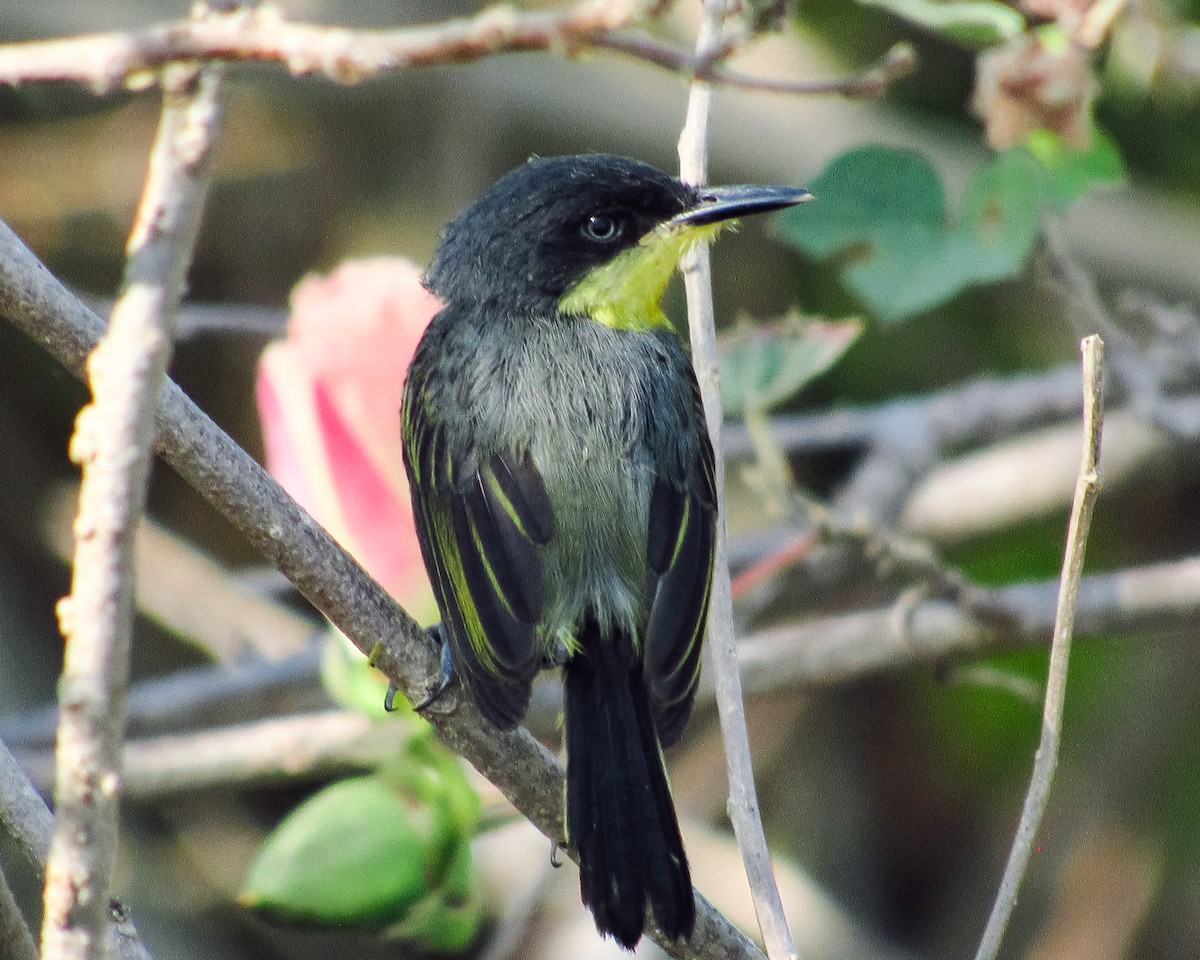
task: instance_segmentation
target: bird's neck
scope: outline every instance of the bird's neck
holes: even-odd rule
[[[568,290],[558,304],[564,314],[584,316],[613,329],[646,331],[671,327],[659,305],[667,285],[683,256],[695,245],[711,240],[725,224],[718,223],[694,227],[667,227],[652,231],[636,245],[588,272]]]

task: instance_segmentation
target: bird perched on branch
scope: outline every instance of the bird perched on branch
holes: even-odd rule
[[[642,935],[648,907],[661,933],[674,941],[690,937],[695,923],[694,894],[660,749],[678,741],[695,697],[711,584],[716,524],[714,465],[700,394],[690,361],[659,304],[682,255],[737,216],[780,209],[808,198],[804,190],[767,186],[693,187],[630,158],[587,155],[534,159],[502,178],[445,228],[425,284],[444,304],[426,331],[408,371],[403,400],[404,450],[421,547],[443,618],[441,630],[455,672],[484,717],[503,730],[520,723],[538,670],[563,666],[567,769],[566,836],[580,862],[582,897],[601,931],[631,950]]]

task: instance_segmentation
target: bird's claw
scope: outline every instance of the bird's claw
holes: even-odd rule
[[[444,627],[440,622],[428,628],[428,632],[432,639],[439,643],[441,648],[439,673],[435,685],[421,702],[414,704],[413,708],[416,713],[421,714],[441,698],[452,683],[454,676],[452,653]]]

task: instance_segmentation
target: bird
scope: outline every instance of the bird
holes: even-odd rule
[[[713,451],[693,365],[659,302],[684,253],[740,216],[780,209],[808,199],[807,190],[776,186],[693,186],[632,158],[591,154],[533,158],[500,179],[445,226],[423,283],[442,303],[415,350],[405,381],[401,411],[403,451],[418,538],[442,619],[437,631],[452,670],[484,718],[501,731],[518,726],[528,706],[533,679],[542,669],[562,667],[566,764],[565,841],[578,855],[582,901],[591,911],[598,931],[631,951],[644,933],[648,909],[662,935],[676,943],[692,937],[696,917],[693,887],[661,751],[679,740],[695,699],[710,597],[718,517]]]

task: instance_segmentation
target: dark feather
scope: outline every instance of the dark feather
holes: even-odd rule
[[[567,820],[569,839],[580,855],[582,900],[592,910],[598,929],[631,950],[642,934],[647,906],[652,910],[660,930],[673,941],[689,937],[694,927],[695,907],[690,875],[644,685],[641,665],[633,655],[632,637],[603,635],[589,616],[579,632],[582,653],[572,658],[565,667],[567,766]]]
[[[686,502],[683,490],[674,484],[659,478],[654,485],[650,503],[647,546],[647,559],[650,570],[656,574],[663,574],[670,564],[676,549]]]
[[[537,545],[523,535],[484,477],[477,475],[462,491],[461,496],[481,550],[483,559],[495,580],[489,587],[498,592],[502,603],[511,616],[525,625],[534,625],[540,616],[543,602],[542,570]]]
[[[520,536],[502,506],[493,504],[484,481],[476,473],[458,484],[444,430],[419,417],[405,416],[405,451],[414,503],[414,517],[422,550],[449,639],[454,667],[481,711],[497,727],[510,728],[519,723],[528,704],[532,680],[541,664],[541,644],[534,626],[540,616],[542,600],[541,568],[531,541]],[[456,582],[465,583],[465,595],[456,588]],[[479,636],[473,636],[472,624],[477,622]]]
[[[473,605],[482,630],[482,636],[490,657],[482,655],[479,659],[502,678],[512,680],[532,679],[540,659],[535,630],[531,625],[518,619],[510,612],[489,573],[487,562],[476,539],[476,532],[465,495],[459,494],[450,497],[450,509],[455,546],[461,563],[469,598],[458,597],[460,605],[468,601]]]
[[[553,509],[541,476],[528,451],[520,458],[506,458],[494,453],[490,461],[491,471],[504,496],[508,500],[517,516],[525,535],[538,544],[547,544],[555,532],[555,519]]]
[[[682,518],[683,526],[673,564],[659,579],[646,630],[645,665],[659,737],[665,747],[677,742],[689,715],[698,680],[701,649],[708,611],[715,533],[714,513],[697,498],[690,497]]]

